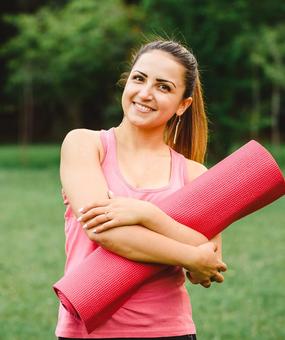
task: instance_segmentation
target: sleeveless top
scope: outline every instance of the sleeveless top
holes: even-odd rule
[[[188,294],[185,285],[184,273],[180,267],[169,266],[169,269],[141,286],[122,307],[113,314],[106,322],[95,329],[92,333],[88,334],[82,322],[76,319],[60,304],[59,309],[58,322],[55,335],[62,337],[89,338],[122,338],[134,337],[139,338],[177,336],[196,333],[195,326],[192,319],[192,310]],[[160,188],[150,189],[133,188],[125,179],[121,173],[118,163],[116,149],[116,140],[114,129],[100,131],[101,140],[104,150],[104,158],[101,165],[109,189],[119,196],[126,196],[149,201],[154,203],[166,197],[186,184],[187,179],[186,158],[170,148],[171,162],[171,173],[168,185]],[[97,246],[95,242],[89,240],[73,213],[66,197],[63,192],[66,208],[65,216],[66,252],[66,258],[65,273],[81,263]]]

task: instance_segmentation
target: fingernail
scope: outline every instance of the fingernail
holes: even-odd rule
[[[83,212],[84,208],[83,207],[79,209],[78,212],[81,212],[79,213]]]
[[[85,224],[84,224],[82,228],[85,229],[89,226],[88,225],[87,223]]]
[[[96,234],[96,230],[95,228],[92,232],[92,233]]]
[[[77,220],[79,223],[82,219],[82,216],[81,216],[77,218]]]
[[[112,198],[114,195],[114,193],[110,190],[108,190],[107,193],[109,198]]]

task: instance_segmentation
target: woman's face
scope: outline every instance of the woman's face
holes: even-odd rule
[[[192,98],[183,99],[185,87],[184,80],[184,67],[176,61],[170,54],[159,50],[155,50],[143,54],[136,62],[132,69],[123,92],[122,99],[122,105],[125,118],[134,125],[147,128],[155,128],[160,126],[164,127],[168,120],[176,113],[179,115],[183,113],[192,102]]]

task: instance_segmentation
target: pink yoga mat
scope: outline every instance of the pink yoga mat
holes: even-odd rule
[[[267,150],[255,141],[250,141],[242,147],[216,165],[199,177],[158,204],[159,207],[174,219],[200,232],[210,239],[235,221],[269,204],[285,194],[285,182],[282,174],[274,159]],[[92,332],[97,326],[103,323],[146,281],[155,275],[159,275],[167,267],[162,265],[143,264],[125,259],[99,247],[91,254],[76,268],[67,274],[54,285],[54,289],[65,308],[84,322],[88,333]]]

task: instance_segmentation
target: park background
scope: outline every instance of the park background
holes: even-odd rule
[[[15,0],[1,3],[0,33],[0,187],[1,203],[0,224],[1,228],[0,247],[0,340],[53,339],[57,313],[57,301],[50,287],[63,275],[64,259],[63,206],[60,195],[60,183],[58,173],[60,143],[69,130],[82,127],[93,129],[109,128],[121,120],[120,98],[122,89],[116,84],[120,74],[126,70],[132,50],[154,34],[177,39],[191,47],[199,63],[210,124],[210,135],[207,165],[210,166],[250,139],[256,139],[270,150],[285,171],[285,23],[285,1],[229,0],[69,0]],[[285,198],[240,221],[224,232],[224,259],[229,268],[224,283],[207,289],[188,285],[199,339],[285,339],[284,249],[285,237]]]

